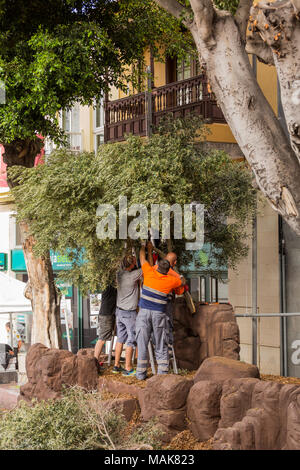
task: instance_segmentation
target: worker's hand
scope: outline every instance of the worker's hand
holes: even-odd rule
[[[154,247],[151,241],[148,241],[147,243],[147,247],[149,251],[153,251]]]

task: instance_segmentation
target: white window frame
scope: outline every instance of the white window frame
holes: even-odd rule
[[[74,104],[76,105],[71,108],[66,110],[61,110],[59,113],[59,125],[62,130],[64,130],[63,127],[63,112],[68,112],[69,114],[70,127],[70,131],[64,131],[64,132],[68,137],[69,135],[69,145],[68,149],[74,152],[81,152],[83,149],[83,132],[80,128],[80,105],[78,104]],[[79,116],[79,128],[80,130],[75,132],[72,129],[72,111],[75,106],[78,106]],[[72,148],[71,143],[71,142],[73,138],[75,139],[76,143]],[[79,144],[77,146],[77,142],[78,140]]]
[[[93,116],[93,127],[94,141],[94,145],[95,153],[97,153],[98,149],[97,139],[98,135],[103,137],[103,144],[104,142],[104,132],[105,122],[104,103],[104,99],[102,98],[97,102],[100,103],[100,126],[97,127],[97,104],[96,100],[94,103]]]

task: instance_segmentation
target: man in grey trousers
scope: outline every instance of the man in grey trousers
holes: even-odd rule
[[[123,258],[121,269],[117,273],[117,303],[116,314],[117,342],[115,352],[115,365],[113,369],[114,373],[122,372],[125,375],[134,375],[135,373],[132,364],[133,349],[136,345],[136,326],[137,308],[139,293],[139,281],[142,277],[142,269],[136,269],[136,257],[129,255]],[[126,343],[125,364],[125,370],[120,365],[120,359],[124,343]]]
[[[138,356],[136,378],[140,380],[144,380],[147,374],[148,354],[148,346],[151,335],[153,334],[155,346],[155,354],[158,367],[158,374],[167,374],[169,367],[168,340],[168,320],[166,312],[168,300],[168,294],[174,289],[186,283],[183,277],[176,277],[168,273],[170,269],[170,262],[165,259],[159,261],[157,269],[150,265],[145,256],[145,246],[140,249],[140,260],[144,277],[143,285],[139,304],[140,308],[136,324],[136,337],[138,352]],[[148,250],[151,250],[153,244],[148,243]]]

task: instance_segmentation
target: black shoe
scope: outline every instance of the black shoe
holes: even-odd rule
[[[117,373],[121,373],[125,370],[124,368],[120,366],[118,367],[119,366],[114,366],[112,372],[116,374]]]

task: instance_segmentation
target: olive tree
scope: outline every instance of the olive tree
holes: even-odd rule
[[[245,164],[234,161],[225,152],[218,150],[207,150],[203,144],[207,130],[197,116],[186,119],[166,119],[149,139],[129,136],[125,143],[107,144],[100,147],[98,155],[88,152],[73,154],[63,149],[53,152],[49,158],[47,165],[40,165],[32,170],[16,168],[12,173],[15,180],[19,183],[13,190],[18,212],[18,219],[27,221],[36,240],[35,251],[37,256],[42,256],[49,248],[63,253],[67,251],[73,260],[73,268],[63,273],[63,277],[79,286],[83,292],[102,290],[110,283],[115,281],[115,274],[120,265],[120,261],[126,250],[139,249],[141,239],[146,239],[148,232],[142,234],[137,226],[137,238],[122,238],[117,229],[115,237],[99,237],[98,224],[106,220],[104,212],[100,216],[98,208],[109,203],[116,215],[117,228],[120,217],[120,196],[126,197],[128,209],[135,204],[143,204],[147,210],[149,227],[151,206],[157,204],[178,205],[182,207],[196,201],[204,205],[204,241],[210,245],[208,269],[219,275],[223,266],[234,267],[247,253],[247,224],[251,221],[256,209],[256,191],[252,185],[252,172]],[[188,238],[184,231],[181,239],[174,239],[174,217],[171,221],[170,239],[173,249],[178,255],[180,269],[186,268],[192,258],[193,252],[185,249],[185,243]],[[126,230],[132,222],[139,225],[138,214],[128,213]],[[161,240],[160,250],[166,251],[168,244],[166,240]],[[197,262],[202,264],[197,252]]]

